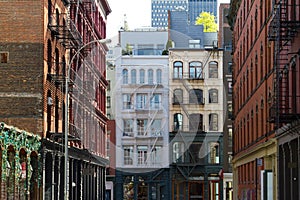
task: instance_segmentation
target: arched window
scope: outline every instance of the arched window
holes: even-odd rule
[[[159,68],[156,72],[156,74],[157,84],[161,84],[162,82],[162,70],[160,69]]]
[[[132,70],[131,71],[131,84],[136,84],[136,70],[134,69]]]
[[[140,84],[144,84],[145,82],[145,70],[141,69],[140,72]]]
[[[47,58],[48,70],[48,74],[52,73],[51,72],[52,64],[52,58],[51,60],[52,56],[52,47],[51,42],[49,39],[47,42]]]
[[[48,23],[51,24],[52,22],[52,4],[51,0],[48,0]]]
[[[60,22],[59,15],[59,11],[60,10],[56,9],[56,25],[59,26],[59,20]]]
[[[209,103],[218,103],[218,90],[216,89],[210,89],[209,92]]]
[[[59,63],[59,52],[58,48],[55,48],[55,74],[58,75],[59,75],[60,70]]]
[[[59,107],[59,100],[58,96],[56,96],[55,101],[55,132],[57,133],[59,129],[59,110],[60,112]]]
[[[203,104],[203,91],[200,89],[193,89],[189,91],[189,103],[194,104]]]
[[[173,95],[173,104],[178,104],[183,102],[183,90],[181,89],[175,89]]]
[[[66,73],[66,60],[64,55],[62,58],[62,73],[65,77]]]
[[[180,163],[184,161],[184,143],[182,142],[174,142],[173,147],[173,162],[176,163]]]
[[[173,67],[173,78],[178,79],[182,79],[183,73],[183,63],[179,61],[175,61],[177,62],[174,62]]]
[[[48,90],[47,95],[47,135],[48,139],[50,137],[51,127],[52,110],[52,101],[51,92],[52,91]]]
[[[192,131],[202,131],[203,129],[203,115],[201,114],[191,114],[189,118],[189,130]]]
[[[190,62],[189,65],[189,78],[192,79],[202,79],[203,77],[202,63],[200,62]]]
[[[210,114],[209,115],[209,130],[212,131],[218,131],[218,114],[214,113]]]
[[[122,73],[123,83],[124,84],[128,84],[128,70],[127,69],[123,69]]]
[[[183,115],[181,113],[177,113],[175,114],[174,115],[174,122],[173,126],[174,124],[173,130],[176,131],[182,130],[183,126]]]
[[[218,63],[214,61],[211,61],[209,64],[209,78],[218,78]]]
[[[209,163],[212,164],[219,164],[220,162],[220,152],[219,143],[217,142],[210,142],[209,145]]]
[[[150,69],[148,71],[148,84],[153,84],[153,71],[154,70]]]

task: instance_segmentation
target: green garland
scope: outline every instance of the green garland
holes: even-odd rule
[[[20,160],[19,153],[21,149],[24,149],[26,153],[26,158],[27,166],[31,165],[30,164],[30,156],[32,152],[36,152],[38,161],[39,161],[41,157],[40,156],[41,140],[40,136],[29,133],[24,131],[18,130],[14,127],[8,126],[4,123],[0,123],[0,143],[2,151],[2,181],[6,181],[7,177],[6,173],[7,167],[7,155],[9,146],[13,146],[13,147],[15,151],[15,158],[14,156],[15,162],[15,180],[18,180],[21,169],[17,167],[20,162]],[[41,173],[39,173],[38,179],[38,183],[40,184],[41,178]],[[17,185],[18,181],[16,181]],[[40,171],[40,169],[37,170]],[[29,172],[27,175],[28,176]]]

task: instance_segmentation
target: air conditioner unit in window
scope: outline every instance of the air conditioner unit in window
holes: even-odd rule
[[[50,97],[48,97],[47,100],[47,105],[51,106],[52,104],[53,106],[53,99]]]

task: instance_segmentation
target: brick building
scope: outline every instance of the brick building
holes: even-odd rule
[[[224,115],[223,138],[223,156],[224,160],[223,165],[223,185],[224,199],[228,200],[232,199],[233,188],[232,177],[232,152],[233,147],[232,136],[233,131],[232,108],[233,107],[232,100],[232,54],[231,56],[232,48],[232,32],[228,23],[227,16],[229,12],[229,4],[220,4],[219,11],[219,21],[218,42],[219,48],[223,49],[223,83],[225,92],[224,95]]]
[[[107,49],[106,45],[96,42],[106,37],[106,19],[111,10],[106,0],[95,1],[70,1],[66,0],[58,1],[47,0],[49,1],[8,1],[0,3],[1,22],[0,39],[0,52],[1,58],[0,69],[1,73],[0,96],[0,120],[38,135],[42,138],[42,147],[39,152],[42,169],[40,173],[41,181],[38,189],[29,194],[31,199],[77,199],[81,198],[88,199],[103,199],[105,192],[105,168],[107,164],[105,145],[107,120],[105,106],[105,92],[107,84],[105,76],[105,56]],[[64,142],[65,134],[68,134],[68,151],[67,166],[65,162]],[[66,82],[68,86],[69,99],[66,99]],[[8,197],[15,198],[19,195],[16,193]],[[17,161],[18,157],[16,155],[13,160]]]
[[[233,76],[234,132],[234,157],[233,161],[234,191],[234,199],[264,199],[263,196],[267,195],[276,199],[277,195],[277,179],[277,143],[275,137],[275,133],[274,124],[270,123],[269,118],[269,112],[272,106],[272,96],[274,93],[274,62],[273,58],[274,52],[274,45],[268,41],[268,29],[272,16],[272,9],[274,6],[271,1],[251,0],[232,0],[230,6],[229,20],[233,31]]]
[[[269,116],[270,120],[276,126],[276,136],[278,143],[278,184],[278,199],[300,199],[300,175],[299,171],[300,159],[300,130],[299,132],[300,125],[300,68],[300,38],[299,34],[300,28],[300,0],[290,1],[286,0],[282,1],[275,1],[275,6],[273,6],[273,11],[272,20],[268,27],[269,29],[268,34],[269,40],[274,46],[274,69],[273,73],[274,79],[274,88]]]

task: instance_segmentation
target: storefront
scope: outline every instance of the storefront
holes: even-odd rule
[[[39,151],[41,146],[40,137],[31,133],[26,132],[18,129],[14,127],[1,123],[0,128],[0,142],[1,148],[0,152],[1,174],[1,180],[0,199],[21,199],[19,200],[28,199],[39,199],[40,197],[41,178],[40,169],[41,168]]]

